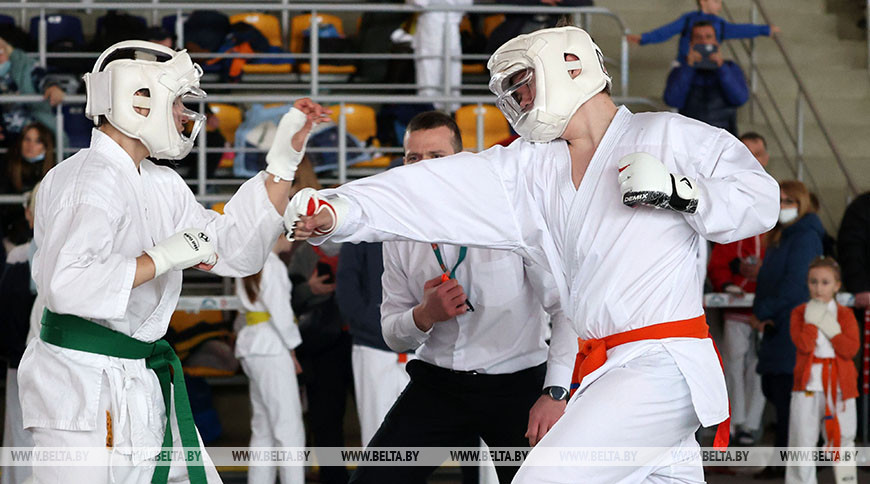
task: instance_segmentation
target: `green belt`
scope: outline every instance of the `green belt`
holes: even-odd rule
[[[73,315],[57,314],[45,309],[42,320],[41,339],[46,342],[64,348],[127,359],[145,359],[147,367],[155,372],[159,380],[166,410],[167,421],[163,444],[163,451],[171,450],[173,445],[170,410],[171,381],[174,387],[176,417],[183,447],[187,449],[200,449],[199,442],[189,402],[180,361],[167,340],[159,340],[153,343],[144,342]],[[203,464],[186,461],[191,484],[206,484],[207,481]],[[157,465],[152,477],[151,484],[166,484],[170,465]],[[162,456],[172,454],[162,454],[158,460],[165,460]]]

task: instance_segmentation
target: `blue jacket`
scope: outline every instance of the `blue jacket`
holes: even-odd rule
[[[816,257],[822,255],[822,239],[824,232],[821,222],[816,214],[808,213],[792,225],[783,230],[779,245],[768,247],[758,277],[753,309],[754,315],[761,321],[772,320],[775,324],[765,330],[759,352],[757,372],[761,374],[793,374],[796,350],[790,335],[790,316],[793,309],[809,300],[807,279],[809,263]]]
[[[385,342],[382,335],[380,307],[382,300],[381,278],[383,270],[382,243],[363,243],[356,244],[344,243],[341,249],[337,274],[336,299],[343,318],[349,325],[354,344],[365,346],[392,352]]]
[[[738,135],[736,124],[737,108],[745,103],[749,97],[749,90],[743,73],[739,66],[731,61],[725,61],[722,66],[714,70],[704,70],[685,65],[676,66],[669,74],[663,98],[667,105],[678,109],[680,114],[727,130],[736,136]]]
[[[706,21],[711,23],[715,30],[717,38],[720,43],[724,40],[742,38],[753,38],[757,36],[770,36],[770,29],[769,25],[743,24],[736,24],[730,23],[718,16],[697,11],[693,11],[684,14],[674,21],[641,35],[640,45],[665,42],[675,35],[680,34],[677,59],[680,64],[685,64],[691,38],[691,26],[700,21]]]

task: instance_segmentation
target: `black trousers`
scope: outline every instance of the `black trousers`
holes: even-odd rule
[[[788,433],[789,427],[791,395],[794,382],[793,374],[762,374],[762,392],[766,399],[774,406],[776,413],[776,426],[775,447],[788,447]]]
[[[369,447],[478,447],[480,437],[491,447],[528,447],[528,441],[525,437],[530,409],[541,394],[546,368],[544,364],[510,374],[490,375],[462,373],[438,367],[419,360],[412,360],[407,365],[410,382],[389,412],[381,426],[370,442]],[[414,466],[394,467],[372,466],[359,466],[350,481],[356,484],[402,483],[407,484],[424,483],[436,467]],[[505,484],[511,481],[519,467],[498,465],[496,469],[500,482]]]

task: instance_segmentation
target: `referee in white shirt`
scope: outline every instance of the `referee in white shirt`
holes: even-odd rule
[[[417,358],[408,362],[407,369],[411,379],[370,442],[368,447],[477,447],[480,437],[490,447],[528,447],[529,412],[543,393],[554,400],[560,416],[568,393],[564,388],[544,386],[548,348],[549,318],[532,287],[521,257],[513,252],[404,241],[383,242],[384,269],[381,314],[384,340],[394,350],[400,352],[415,350]],[[433,111],[417,115],[408,125],[404,141],[405,164],[448,156],[462,150],[460,133],[452,117]],[[360,466],[351,479],[351,483],[424,483],[435,467],[411,465],[403,467]],[[521,463],[511,466],[496,466],[500,483],[510,482]],[[548,301],[558,301],[555,293],[539,292]]]

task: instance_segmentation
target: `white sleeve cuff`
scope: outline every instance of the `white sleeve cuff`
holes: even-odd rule
[[[569,389],[573,372],[573,367],[555,363],[548,362],[547,363],[547,370],[544,382],[544,388],[551,386],[557,386]]]

